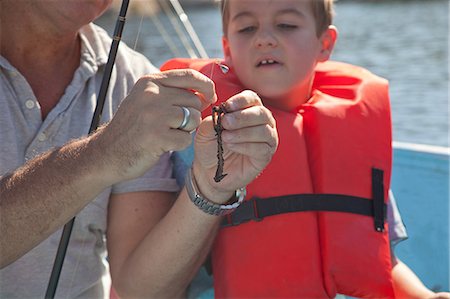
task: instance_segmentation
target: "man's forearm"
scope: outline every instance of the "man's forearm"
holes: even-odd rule
[[[0,183],[0,263],[1,269],[19,258],[53,233],[75,215],[108,185],[108,181],[101,173],[107,169],[95,147],[91,146],[95,136],[74,141],[60,148],[46,153],[34,159],[12,173],[1,178]]]
[[[187,197],[184,190],[168,214],[154,227],[137,248],[128,257],[119,264],[112,260],[111,268],[114,286],[121,297],[126,298],[180,298],[208,254],[219,226],[220,218],[206,214],[193,205]]]

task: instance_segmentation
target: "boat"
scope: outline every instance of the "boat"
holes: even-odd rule
[[[449,290],[449,258],[450,254],[449,243],[449,221],[450,217],[449,194],[449,188],[450,148],[437,146],[398,142],[393,142],[393,169],[391,183],[391,187],[393,191],[409,236],[408,240],[399,243],[395,249],[396,255],[414,271],[427,287],[435,291]]]

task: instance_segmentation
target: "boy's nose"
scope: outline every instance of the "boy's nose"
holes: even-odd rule
[[[277,41],[274,35],[270,32],[266,30],[261,30],[256,36],[255,41],[255,45],[257,48],[266,47],[273,47],[277,46]]]

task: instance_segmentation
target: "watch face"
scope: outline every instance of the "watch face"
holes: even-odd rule
[[[238,201],[242,202],[245,198],[246,194],[247,196],[247,191],[245,187],[243,187],[236,190],[236,196],[238,200]]]

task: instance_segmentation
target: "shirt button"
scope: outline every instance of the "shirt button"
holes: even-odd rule
[[[38,140],[42,142],[46,140],[47,138],[47,137],[44,133],[40,133],[38,136]]]
[[[32,100],[28,100],[25,102],[25,106],[29,109],[33,109],[35,106],[35,102]]]

